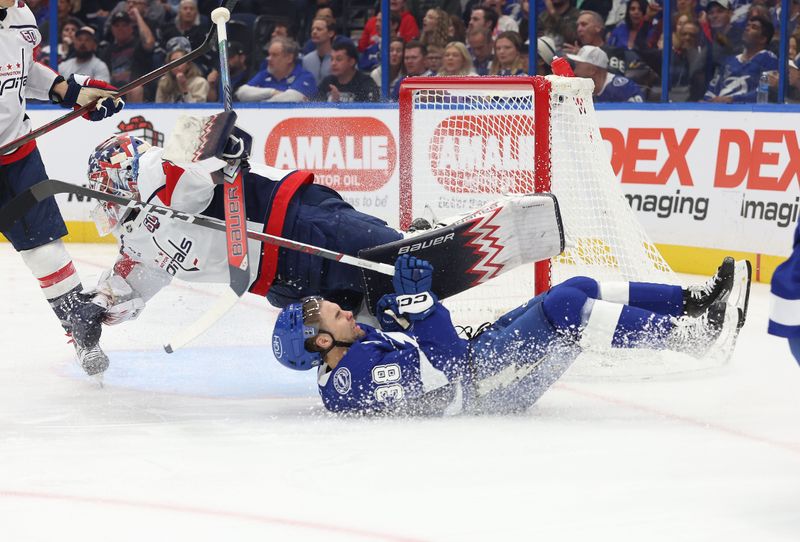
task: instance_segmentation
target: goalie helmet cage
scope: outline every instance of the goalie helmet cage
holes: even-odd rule
[[[564,225],[567,247],[561,256],[535,265],[535,272],[525,265],[467,293],[470,303],[454,298],[451,306],[458,320],[491,319],[566,278],[580,274],[603,280],[639,280],[677,283],[677,279],[643,229],[626,200],[612,170],[595,115],[592,98],[593,85],[590,80],[552,76],[542,77],[426,77],[405,79],[400,90],[400,226],[405,229],[416,216],[442,218],[470,210],[502,193],[553,192],[558,199]]]

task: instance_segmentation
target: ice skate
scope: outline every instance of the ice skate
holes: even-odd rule
[[[713,303],[719,302],[723,303],[726,302],[734,284],[735,266],[735,260],[731,257],[726,257],[718,268],[717,272],[703,284],[689,286],[683,290],[684,300],[684,314],[693,317],[701,316]]]
[[[80,365],[87,375],[94,377],[102,387],[103,374],[109,365],[109,359],[98,344],[89,347],[83,348],[74,342],[77,358]]]
[[[88,300],[88,296],[79,294],[74,301],[69,314],[69,333],[74,343],[78,360],[84,371],[90,376],[101,379],[103,372],[109,367],[109,359],[99,346],[99,341],[102,330],[102,318],[105,310],[101,307]]]
[[[727,318],[735,317],[736,309],[731,307],[729,312],[729,305],[723,302],[716,302],[711,305],[706,312],[702,313],[699,317],[692,317],[687,315],[673,319],[673,327],[667,339],[668,347],[673,350],[687,353],[695,357],[700,358],[704,356],[719,337]]]

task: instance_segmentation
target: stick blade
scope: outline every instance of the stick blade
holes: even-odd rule
[[[221,296],[213,307],[189,326],[180,331],[170,342],[164,345],[164,348],[167,353],[173,353],[195,339],[211,327],[229,311],[240,299],[240,295],[229,289]]]

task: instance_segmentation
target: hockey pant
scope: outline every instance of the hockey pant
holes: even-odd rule
[[[362,249],[398,240],[403,236],[380,219],[356,210],[331,189],[321,185],[312,184],[300,188],[289,207],[283,233],[285,237],[305,243],[354,256]],[[267,297],[271,304],[281,307],[310,295],[320,295],[348,310],[359,310],[363,296],[362,274],[359,268],[300,252],[281,248],[279,252],[277,275]]]
[[[34,249],[66,235],[67,229],[55,199],[51,197],[34,205],[21,220],[17,222],[8,230],[2,232],[9,240],[17,251]],[[38,149],[34,150],[24,158],[10,164],[0,166],[0,207],[4,206],[15,196],[48,177]]]

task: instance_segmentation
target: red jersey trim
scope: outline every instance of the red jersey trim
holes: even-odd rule
[[[73,263],[70,262],[57,271],[47,276],[38,278],[39,284],[42,289],[51,287],[63,281],[76,273]]]
[[[165,186],[159,189],[159,197],[165,206],[171,206],[171,198],[178,183],[185,170],[182,168],[170,162],[163,161],[161,166],[166,177]]]
[[[314,177],[313,173],[306,171],[295,171],[286,177],[278,189],[273,201],[267,222],[264,229],[264,233],[281,237],[289,203],[294,195],[301,186],[312,184]],[[261,252],[261,268],[258,275],[248,291],[261,296],[266,296],[274,280],[277,268],[278,254],[279,247],[264,243]]]
[[[0,165],[8,165],[23,159],[33,152],[36,148],[36,140],[32,140],[21,146],[9,154],[0,156]]]

